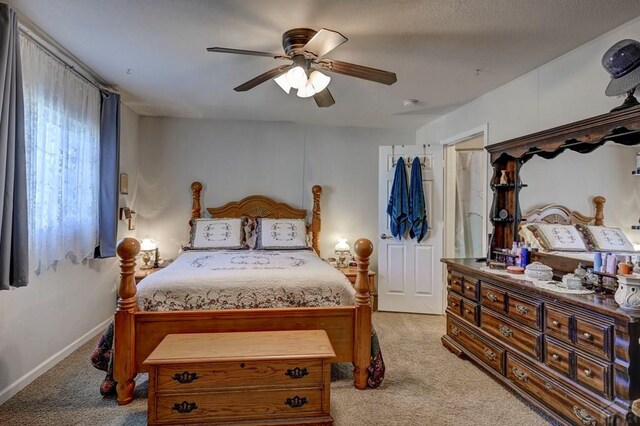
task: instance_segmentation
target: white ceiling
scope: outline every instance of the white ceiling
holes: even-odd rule
[[[451,110],[640,15],[640,2],[636,0],[315,0],[239,0],[217,1],[193,0],[9,0],[10,4],[123,93],[125,102],[140,114],[157,116],[306,122],[319,124],[373,127],[415,128]],[[266,58],[207,53],[205,47],[218,46],[280,53],[282,32],[294,27],[327,28],[339,31],[350,39],[326,57],[397,72],[398,83],[388,86],[334,74],[330,86],[337,104],[329,108],[318,109],[312,99],[306,100],[284,94],[272,80],[244,93],[233,92],[233,87],[283,62]],[[402,99],[417,98],[420,104],[409,110],[402,106]]]

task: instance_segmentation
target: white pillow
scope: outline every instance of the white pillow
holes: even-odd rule
[[[569,225],[542,223],[531,223],[527,225],[527,229],[533,236],[542,250],[549,251],[587,252],[588,248],[579,232],[574,225]]]
[[[228,249],[242,249],[244,232],[243,227],[243,220],[239,218],[209,218],[205,219],[195,219],[192,224],[190,244],[190,249],[217,249],[221,248]]]
[[[632,243],[627,238],[621,229],[601,226],[593,226],[577,225],[577,227],[580,231],[589,245],[590,251],[607,252],[631,252],[635,251]]]
[[[256,218],[256,242],[255,249],[308,249],[307,238],[307,227],[304,219],[282,219]]]

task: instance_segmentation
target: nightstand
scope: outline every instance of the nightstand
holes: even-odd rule
[[[376,273],[372,271],[368,271],[368,284],[371,300],[371,304],[373,311],[377,310],[377,298],[375,282]],[[338,268],[338,270],[344,274],[353,285],[355,285],[356,278],[357,272],[357,268],[353,267],[347,267],[343,268]]]
[[[138,284],[142,279],[151,274],[161,269],[162,268],[149,268],[143,269],[137,268],[135,272],[134,277],[136,284]]]

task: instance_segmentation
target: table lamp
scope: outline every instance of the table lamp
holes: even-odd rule
[[[345,261],[348,257],[350,253],[350,246],[347,244],[347,240],[343,238],[340,238],[334,248],[336,254],[338,259],[337,267],[342,268],[346,267],[347,265]]]
[[[141,269],[158,268],[158,245],[157,241],[147,237],[142,240],[140,246],[140,250],[144,264]],[[153,265],[149,265],[151,258],[151,253],[154,253],[154,261]]]

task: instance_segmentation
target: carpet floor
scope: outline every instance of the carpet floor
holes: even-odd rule
[[[336,425],[475,425],[479,426],[516,425],[548,425],[550,421],[471,363],[455,356],[442,347],[440,338],[445,329],[444,317],[375,312],[374,323],[379,336],[387,369],[385,380],[380,388],[358,391],[353,386],[349,365],[342,364],[333,369],[331,411]],[[89,356],[97,341],[96,337],[36,380],[0,407],[0,425],[146,425],[146,412],[147,376],[142,374],[137,380],[136,399],[127,406],[118,406],[114,398],[101,398],[98,388],[104,373],[93,368],[89,362]]]

